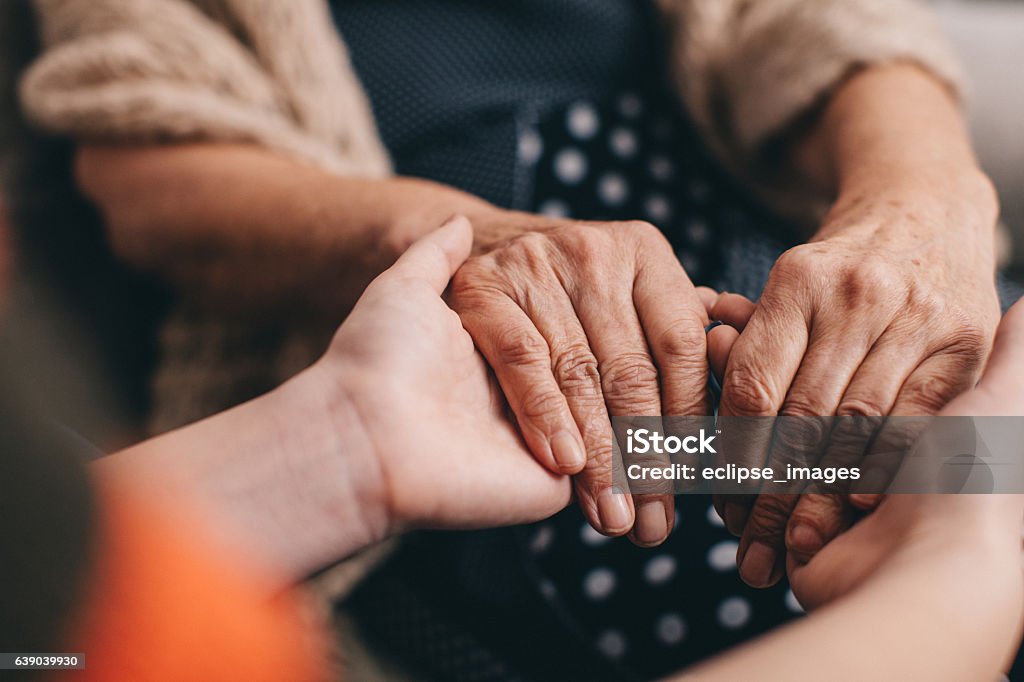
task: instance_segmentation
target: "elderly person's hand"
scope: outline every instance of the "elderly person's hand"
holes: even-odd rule
[[[977,168],[966,140],[948,97],[936,83],[905,66],[857,77],[832,100],[821,124],[839,198],[812,242],[787,251],[776,263],[759,303],[733,350],[723,382],[722,415],[932,415],[956,395],[975,385],[1000,314],[994,283],[994,228],[998,206],[989,182]],[[789,542],[811,555],[843,528],[842,497],[763,495],[754,499],[737,496],[717,501],[729,530],[742,536],[739,553],[741,577],[751,585],[766,586],[777,581],[783,572],[787,522],[792,514],[832,520],[790,531]],[[769,457],[779,466],[786,458],[777,438]],[[892,113],[901,110],[929,112],[925,119]],[[899,100],[899,108],[882,106]]]
[[[635,543],[649,547],[665,540],[675,518],[672,495],[638,495],[636,500],[612,489],[613,453],[610,416],[645,415],[698,415],[707,413],[706,309],[664,236],[647,223],[587,223],[498,212],[494,222],[514,223],[519,235],[496,243],[468,261],[454,277],[449,300],[499,380],[526,443],[550,470],[575,475],[575,493],[584,513],[596,530],[609,535],[629,534]],[[532,222],[529,232],[522,233],[522,222]]]
[[[842,596],[885,569],[891,571],[916,555],[926,564],[930,553],[954,552],[964,556],[964,570],[973,574],[975,567],[984,567],[984,579],[964,578],[964,583],[989,583],[1000,581],[996,601],[1015,611],[1014,620],[1019,619],[1021,588],[1019,531],[1024,497],[1017,495],[892,495],[883,499],[876,510],[830,543],[808,562],[791,553],[787,560],[788,572],[794,593],[805,607],[813,608]],[[939,416],[1022,416],[1024,410],[1024,303],[1017,303],[1000,325],[994,350],[978,387],[961,395],[940,412]]]

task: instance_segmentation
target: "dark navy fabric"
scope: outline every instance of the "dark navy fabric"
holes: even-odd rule
[[[693,281],[720,286],[724,280],[726,235],[775,224],[713,165],[667,87],[663,42],[651,3],[632,0],[521,0],[489,3],[452,0],[336,1],[335,18],[372,105],[385,144],[399,173],[427,178],[461,188],[506,207],[587,220],[648,220],[662,228]],[[454,603],[485,605],[508,625],[506,633],[475,640],[476,646],[519,640],[545,622],[562,642],[571,641],[606,662],[608,677],[648,677],[672,672],[785,621],[798,609],[784,585],[762,592],[745,587],[738,578],[734,561],[736,543],[710,510],[708,498],[680,498],[680,529],[657,551],[636,548],[625,539],[607,541],[589,529],[576,508],[536,526],[413,544],[399,561],[448,566],[459,578],[435,587],[449,593],[439,611],[450,611]],[[451,675],[452,660],[439,660],[452,647],[422,634],[441,629],[428,626],[421,634],[418,664]],[[516,675],[496,675],[491,657],[460,652],[459,659],[476,661],[480,679],[506,679]],[[408,618],[424,623],[433,622],[411,607],[384,615],[370,608],[369,621]],[[545,665],[532,676],[573,665],[547,647]],[[505,656],[507,670],[524,669],[529,652],[512,650]],[[481,547],[492,547],[497,536],[516,549],[513,560]],[[423,582],[423,571],[410,567],[410,579]],[[565,657],[579,657],[579,649],[565,646]],[[412,651],[391,637],[391,648]],[[539,603],[521,593],[525,584]],[[379,632],[408,628],[397,623]],[[767,268],[752,276],[763,281]],[[478,623],[466,623],[478,635]]]
[[[651,41],[652,8],[646,0],[523,0],[482,2],[470,0],[335,0],[332,5],[337,26],[348,46],[352,62],[368,94],[383,139],[400,174],[428,178],[469,191],[502,207],[523,208],[528,198],[515,177],[518,125],[539,120],[554,108],[580,98],[599,98],[647,75],[654,56],[656,41]]]
[[[767,235],[788,232],[715,165],[671,94],[664,71],[664,44],[651,2],[636,0],[334,0],[334,15],[373,108],[384,142],[399,174],[427,178],[466,190],[500,206],[586,220],[648,220],[663,230],[693,281],[757,298],[777,256],[793,243]],[[351,602],[386,653],[410,663],[422,673],[446,679],[567,679],[576,671],[580,679],[645,679],[671,673],[791,619],[801,611],[786,584],[757,591],[741,583],[735,567],[736,540],[725,529],[705,496],[679,496],[676,530],[657,550],[639,549],[624,539],[609,540],[591,530],[575,507],[541,523],[519,528],[464,534],[433,534],[410,541],[391,565],[361,586]]]

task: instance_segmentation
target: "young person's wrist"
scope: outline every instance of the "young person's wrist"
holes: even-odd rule
[[[346,377],[320,361],[263,398],[267,403],[267,418],[279,424],[280,453],[290,461],[283,468],[282,493],[304,508],[304,512],[292,514],[294,531],[307,539],[303,541],[310,553],[309,564],[327,565],[387,538],[391,530],[391,512],[377,447],[361,418]]]

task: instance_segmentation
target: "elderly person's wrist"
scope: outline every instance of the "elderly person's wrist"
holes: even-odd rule
[[[870,236],[879,224],[883,225],[891,237],[903,234],[916,241],[946,237],[961,240],[970,240],[969,249],[980,252],[982,264],[987,268],[995,267],[991,254],[995,241],[995,230],[999,209],[998,198],[988,177],[975,164],[956,162],[923,166],[911,164],[880,163],[865,167],[844,181],[836,202],[813,239],[817,241],[839,236]]]

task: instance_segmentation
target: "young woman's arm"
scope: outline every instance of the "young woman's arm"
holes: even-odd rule
[[[440,297],[452,274],[469,254],[472,235],[463,217],[416,243],[395,265],[370,285],[320,361],[275,391],[219,415],[146,442],[100,461],[95,468],[100,475],[127,478],[130,487],[169,508],[200,519],[223,543],[245,554],[251,565],[263,567],[278,584],[289,584],[358,550],[410,527],[488,527],[536,521],[560,510],[569,502],[569,479],[549,473],[531,456],[505,414],[504,404],[469,336]]]
[[[887,535],[860,533],[856,528],[833,542],[846,564],[864,563],[875,572],[859,587],[794,624],[723,655],[682,675],[699,679],[859,680],[868,679],[995,680],[1008,668],[1020,640],[1024,585],[1021,573],[1019,528],[1023,506],[1019,497],[993,495],[958,498],[907,496],[886,500],[876,513]],[[815,571],[814,561],[825,560],[837,571],[843,568],[827,556],[832,544],[804,569]],[[871,544],[889,554],[884,557],[875,556]],[[844,542],[857,551],[844,552]],[[799,592],[798,581],[794,576],[794,590]]]

